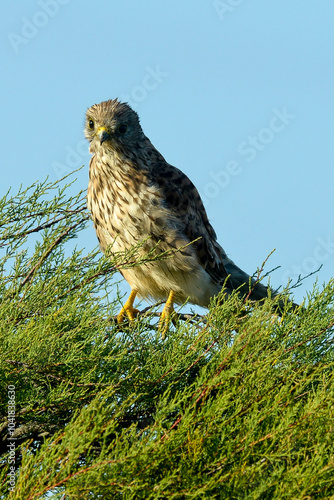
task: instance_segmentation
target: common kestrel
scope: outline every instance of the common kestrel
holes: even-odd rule
[[[86,112],[85,135],[89,142],[91,155],[87,200],[102,252],[111,244],[112,252],[123,251],[143,241],[142,252],[146,254],[155,247],[155,253],[170,252],[167,257],[122,270],[122,274],[130,285],[132,291],[118,316],[119,323],[127,316],[131,321],[137,313],[133,306],[136,295],[157,300],[167,300],[161,315],[160,325],[165,328],[175,303],[182,304],[187,300],[191,303],[207,307],[211,298],[219,293],[225,283],[226,294],[239,287],[245,294],[250,292],[250,299],[260,300],[267,296],[268,288],[254,280],[231,261],[217,241],[215,232],[208,219],[203,203],[195,186],[183,172],[168,163],[144,134],[137,114],[130,106],[115,99],[93,105]]]

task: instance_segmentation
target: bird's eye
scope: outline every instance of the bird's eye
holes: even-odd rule
[[[94,128],[94,121],[90,119],[88,122],[89,127],[92,131]]]
[[[118,131],[120,134],[124,134],[127,130],[128,129],[127,125],[123,124],[122,124],[118,127]]]

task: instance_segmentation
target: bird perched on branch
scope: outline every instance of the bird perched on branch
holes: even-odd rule
[[[103,252],[112,244],[112,252],[123,251],[143,241],[141,249],[144,255],[153,249],[155,254],[167,252],[166,258],[154,260],[121,271],[131,288],[131,293],[118,316],[118,322],[122,322],[126,316],[132,321],[137,312],[133,306],[136,295],[146,298],[166,301],[160,320],[160,327],[166,330],[175,303],[182,304],[187,300],[194,304],[207,307],[211,298],[219,293],[225,284],[226,295],[238,287],[253,300],[260,300],[267,296],[268,290],[263,284],[256,282],[229,259],[217,240],[215,232],[208,219],[203,203],[195,186],[183,172],[168,163],[144,134],[137,114],[130,106],[115,99],[95,104],[86,111],[85,135],[90,143],[91,158],[87,199],[100,245]]]

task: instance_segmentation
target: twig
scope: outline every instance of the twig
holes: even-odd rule
[[[83,222],[83,220],[77,222],[71,226],[65,231],[59,235],[56,239],[50,246],[48,249],[42,256],[37,263],[33,266],[19,286],[19,290],[29,281],[31,280],[33,276],[36,271],[47,257],[49,256],[54,249],[72,230]]]

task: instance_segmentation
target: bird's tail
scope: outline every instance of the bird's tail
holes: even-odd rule
[[[228,258],[223,251],[223,261],[226,271],[230,276],[229,281],[233,290],[237,289],[251,300],[260,301],[268,297],[269,290],[272,298],[278,295],[278,293],[261,283],[239,268],[232,260]],[[284,300],[280,300],[278,304],[277,311],[279,313],[283,311],[285,302]],[[294,309],[299,305],[290,301]]]

